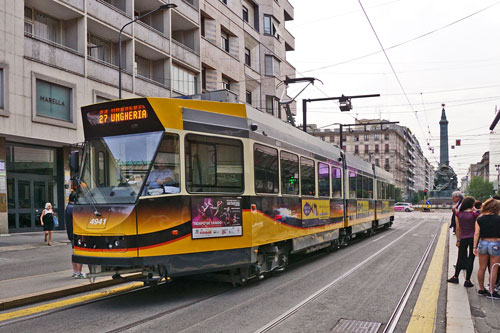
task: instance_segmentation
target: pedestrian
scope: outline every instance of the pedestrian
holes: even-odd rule
[[[74,248],[74,244],[73,239],[74,241],[73,226],[73,214],[74,204],[76,199],[76,195],[73,191],[69,197],[68,205],[66,206],[65,213],[65,222],[68,239],[70,240],[72,248]],[[73,271],[72,278],[85,278],[85,274],[81,272],[83,264],[72,262]]]
[[[474,209],[480,214],[482,206],[483,203],[479,200],[476,200],[474,204]]]
[[[494,299],[500,299],[500,295],[494,290],[495,282],[497,278],[498,266],[495,266],[496,263],[500,263],[500,217],[498,214],[500,211],[500,202],[490,197],[483,205],[481,211],[481,215],[477,220],[475,225],[474,244],[474,255],[478,256],[479,260],[479,267],[477,275],[479,286],[478,294],[487,296]],[[488,266],[490,273],[490,285],[489,293],[484,286],[484,281],[485,271]]]
[[[54,213],[52,209],[52,205],[49,201],[45,205],[45,209],[43,210],[41,215],[40,217],[41,225],[43,226],[45,238],[44,236],[44,242],[46,242],[49,246],[53,245],[51,243],[52,239],[52,235],[54,227]]]
[[[447,280],[447,282],[459,284],[459,274],[462,268],[466,268],[466,279],[464,283],[464,287],[474,287],[470,280],[473,270],[474,256],[473,252],[474,242],[475,224],[478,214],[474,209],[475,198],[468,196],[462,200],[459,210],[456,213],[457,218],[456,229],[457,241],[456,245],[459,248],[457,262],[455,268],[455,274]]]
[[[452,210],[452,215],[450,227],[453,231],[453,234],[456,234],[456,221],[455,216],[456,218],[456,213],[459,209],[463,199],[463,195],[460,191],[456,191],[452,193],[452,199],[453,203]]]

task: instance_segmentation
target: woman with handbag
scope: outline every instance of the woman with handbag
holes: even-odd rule
[[[44,241],[47,242],[47,237],[48,239],[48,246],[51,246],[52,236],[53,231],[54,227],[54,213],[52,209],[52,206],[50,202],[47,202],[43,211],[40,217],[41,224],[43,227],[45,235],[45,237]]]

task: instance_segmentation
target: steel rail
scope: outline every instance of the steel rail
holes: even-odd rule
[[[276,327],[285,321],[307,305],[321,296],[334,286],[339,282],[345,279],[361,267],[363,266],[379,255],[387,249],[392,246],[404,237],[422,224],[424,223],[420,221],[420,223],[414,226],[405,232],[397,238],[365,259],[337,278],[329,283],[325,286],[284,313],[266,324],[253,333],[262,333],[267,332]]]
[[[388,321],[385,326],[383,333],[392,333],[395,329],[403,312],[405,307],[423,268],[433,246],[436,238],[439,233],[439,229],[433,236],[429,243],[416,268],[414,272],[410,278],[410,280]],[[438,227],[441,227],[443,218],[442,217]]]

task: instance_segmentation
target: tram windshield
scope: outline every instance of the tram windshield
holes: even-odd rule
[[[145,133],[104,137],[87,142],[82,166],[81,181],[77,203],[88,204],[135,203],[148,172],[162,136],[162,131]]]

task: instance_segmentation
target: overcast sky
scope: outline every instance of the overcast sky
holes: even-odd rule
[[[295,10],[294,20],[285,25],[295,38],[295,51],[287,53],[288,60],[297,69],[297,77],[313,76],[324,82],[308,88],[297,100],[297,123],[302,123],[301,98],[316,98],[346,95],[381,94],[379,98],[353,100],[353,110],[348,114],[339,110],[336,102],[316,102],[308,104],[308,122],[323,126],[334,123],[354,123],[354,117],[361,119],[382,119],[398,121],[415,133],[427,158],[436,166],[439,160],[439,122],[441,114],[441,104],[446,104],[446,112],[449,123],[449,145],[454,144],[456,139],[462,139],[462,146],[450,150],[451,165],[460,178],[465,175],[469,164],[479,162],[483,153],[489,150],[489,127],[495,115],[495,106],[500,104],[500,1],[486,0],[475,1],[453,0],[360,0],[394,69],[394,73],[359,2],[355,0],[290,0]],[[299,85],[290,88],[289,95],[294,97]],[[429,150],[427,143],[434,148],[434,154]],[[390,48],[406,41],[403,45]],[[495,153],[500,154],[500,146]]]

